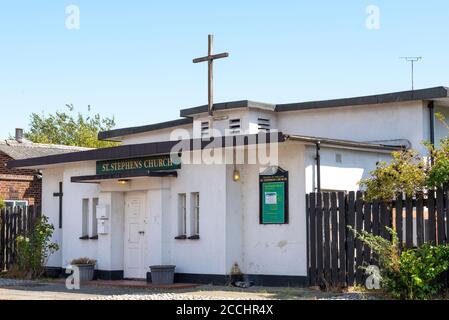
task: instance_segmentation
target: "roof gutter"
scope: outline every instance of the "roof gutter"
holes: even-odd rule
[[[409,147],[405,145],[398,146],[386,145],[375,143],[364,142],[360,142],[344,140],[330,139],[326,138],[312,137],[293,135],[286,135],[286,140],[297,141],[302,142],[308,145],[312,145],[316,146],[318,144],[322,147],[330,147],[346,149],[357,150],[361,150],[373,152],[392,153],[390,152],[406,149]]]

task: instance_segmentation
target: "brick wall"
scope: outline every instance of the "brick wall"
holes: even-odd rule
[[[41,198],[42,184],[41,180],[36,178],[37,171],[33,170],[12,169],[7,169],[5,165],[9,161],[13,159],[0,151],[0,198],[7,200],[27,200],[30,205],[41,204]]]

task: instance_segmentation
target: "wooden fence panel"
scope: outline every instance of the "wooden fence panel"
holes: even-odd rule
[[[332,191],[330,200],[331,202],[331,271],[332,277],[331,275],[332,284],[337,285],[339,277],[338,274],[339,265],[338,262],[338,240],[339,242],[338,235],[338,215],[337,198],[337,194]]]
[[[355,270],[356,282],[359,283],[362,281],[363,275],[363,271],[360,267],[362,266],[363,260],[363,245],[362,241],[357,238],[355,239],[356,257],[356,265]],[[360,233],[363,229],[363,192],[358,191],[356,195],[356,220],[355,229]]]
[[[438,190],[437,191],[437,202],[436,200],[437,206],[437,236],[438,244],[443,244],[445,240],[445,218],[444,199],[445,195],[444,190],[440,189]]]
[[[316,200],[316,221],[317,225],[316,230],[317,244],[316,248],[317,256],[317,280],[321,283],[323,276],[323,265],[324,267],[323,260],[323,222],[322,199],[322,194],[318,192]]]
[[[24,207],[5,208],[0,211],[0,271],[6,270],[14,264],[17,256],[17,249],[16,240],[19,235],[25,235],[29,236],[29,234],[33,229],[34,224],[37,217],[40,217],[40,207],[33,207]]]
[[[398,234],[401,248],[412,248],[427,242],[438,244],[448,243],[449,225],[448,213],[449,207],[449,194],[445,191],[440,190],[405,198],[398,196],[392,203],[378,202],[369,203],[365,200],[362,192],[349,192],[311,193],[306,197],[307,209],[306,217],[307,221],[307,257],[309,281],[311,285],[350,286],[356,284],[363,284],[365,276],[360,266],[374,264],[378,264],[377,258],[367,245],[363,244],[359,239],[355,239],[353,232],[348,230],[348,226],[354,228],[359,232],[363,230],[386,238],[391,240],[391,236],[386,227],[394,228]],[[4,242],[8,243],[8,239],[11,235],[6,225]],[[11,219],[11,215],[6,211],[6,220]],[[10,253],[6,249],[5,256]],[[39,211],[35,210],[29,216]]]
[[[324,278],[326,281],[326,283],[331,283],[331,250],[330,245],[331,241],[330,218],[330,193],[323,193],[323,215],[324,223],[323,221],[324,243],[324,250],[323,254],[324,266]]]
[[[412,248],[413,246],[413,200],[411,197],[407,196],[405,205],[406,207],[406,248]]]
[[[420,194],[417,199],[416,209],[416,213],[417,239],[417,245],[420,246],[424,243],[424,198],[422,194]]]
[[[347,270],[346,265],[347,261],[346,252],[346,196],[344,192],[338,192],[338,201],[339,223],[338,227],[339,233],[339,286],[346,286],[347,284],[346,274]]]
[[[371,207],[371,203],[365,202],[363,206],[363,230],[369,233],[372,233],[372,222]],[[372,261],[371,260],[371,249],[368,245],[364,244],[363,251],[363,264],[366,265],[371,265]]]
[[[0,271],[4,270],[5,268],[5,262],[4,264],[5,258],[5,241],[6,225],[5,220],[6,222],[6,210],[0,210]]]
[[[310,268],[310,283],[313,287],[317,284],[316,277],[317,272],[316,265],[316,221],[315,217],[316,213],[315,209],[316,199],[316,194],[311,192],[310,197],[310,207],[309,211],[310,225],[309,231],[310,243],[309,248],[310,246],[310,261],[311,259]]]
[[[428,238],[427,238],[430,243],[436,244],[436,226],[435,205],[435,196],[433,191],[429,191],[427,200],[428,204],[428,227],[426,233],[428,233]]]
[[[354,249],[354,234],[352,231],[346,230],[347,254],[347,279],[348,285],[353,285],[355,279],[354,266],[355,262],[354,258],[355,254]],[[348,200],[347,221],[347,226],[355,229],[355,192],[349,192]]]
[[[396,198],[395,209],[395,226],[397,233],[399,241],[399,245],[401,249],[402,248],[403,238],[403,198],[402,194]]]

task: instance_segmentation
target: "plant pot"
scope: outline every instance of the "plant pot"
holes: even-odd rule
[[[169,285],[174,283],[174,277],[175,267],[177,266],[171,265],[159,265],[155,266],[150,266],[151,272],[151,281],[153,284],[162,285]]]
[[[91,264],[84,264],[82,265],[73,265],[77,267],[78,267],[79,271],[80,281],[92,281],[94,277],[94,273],[95,265]]]

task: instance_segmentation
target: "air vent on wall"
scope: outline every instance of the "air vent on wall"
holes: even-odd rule
[[[210,135],[210,133],[209,122],[205,121],[207,122],[201,122],[201,137],[204,138],[209,137]]]
[[[270,119],[262,118],[258,118],[258,130],[261,131],[266,131],[264,132],[270,131],[271,127],[270,123]]]
[[[241,120],[239,119],[231,119],[230,118],[229,123],[230,134],[239,134],[241,131]]]

